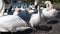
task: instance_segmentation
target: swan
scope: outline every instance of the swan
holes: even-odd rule
[[[30,19],[29,23],[34,30],[34,27],[32,26],[38,26],[36,25],[40,24],[40,18],[41,20],[39,10],[39,5],[37,9],[38,11],[38,13],[32,14],[32,15]]]
[[[15,13],[14,11],[13,15],[9,15],[5,16],[2,14],[4,14],[4,10],[0,11],[0,32],[8,32],[8,31],[12,32],[16,32],[22,30],[22,31],[26,29],[29,29],[31,27],[27,27],[27,23],[22,19],[18,16],[18,13],[19,9],[17,8],[15,8]],[[5,9],[5,4],[3,4],[3,9]],[[17,16],[16,14],[17,11]],[[2,2],[2,1],[1,0],[1,2]]]
[[[42,12],[44,16],[48,18],[55,17],[56,16],[58,11],[55,9],[53,7],[52,3],[49,1],[45,1],[46,8],[43,9]]]

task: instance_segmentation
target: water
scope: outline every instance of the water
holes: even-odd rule
[[[20,11],[20,15],[19,15],[23,20],[28,21],[29,21],[31,16],[28,12],[29,11]]]

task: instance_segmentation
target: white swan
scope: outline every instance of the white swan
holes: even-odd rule
[[[32,14],[32,15],[29,22],[32,27],[37,25],[40,24],[40,18],[41,20],[39,10],[39,5],[38,7],[38,13]]]
[[[49,1],[45,1],[46,8],[43,9],[42,12],[44,16],[48,18],[53,17],[55,17],[56,16],[58,11],[57,10],[53,8],[52,3]]]
[[[2,14],[4,14],[4,10],[3,10],[1,11],[0,12],[0,17],[1,15],[0,20],[0,32],[8,32],[6,31],[16,32],[22,30],[24,30],[29,28],[31,27],[27,27],[27,23],[22,19],[18,16],[16,14],[14,11],[15,15],[14,13],[13,15],[9,15],[5,16]],[[3,4],[3,9],[5,9],[5,4]],[[18,11],[17,8],[16,8],[17,12],[18,15]],[[1,2],[2,2],[2,1],[1,0]]]
[[[3,13],[5,10],[5,5],[2,0],[0,0],[0,5],[1,3],[0,8],[0,17],[4,16]],[[8,32],[8,31],[1,27],[0,28],[0,32]],[[1,13],[1,11],[2,11],[2,12]]]

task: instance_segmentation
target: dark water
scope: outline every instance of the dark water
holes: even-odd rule
[[[23,19],[23,20],[28,21],[30,20],[31,14],[28,13],[28,11],[21,11],[19,16]]]

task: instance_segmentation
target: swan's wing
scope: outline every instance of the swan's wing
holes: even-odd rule
[[[14,29],[18,27],[24,26],[28,25],[27,24],[24,20],[17,16],[3,16],[5,17],[0,17],[0,21],[1,19],[0,23],[0,27],[2,27],[10,31],[12,31],[12,29]]]
[[[21,24],[18,25],[26,26],[27,24],[27,22],[23,20],[23,19],[19,17],[19,18],[16,19],[17,22]]]

